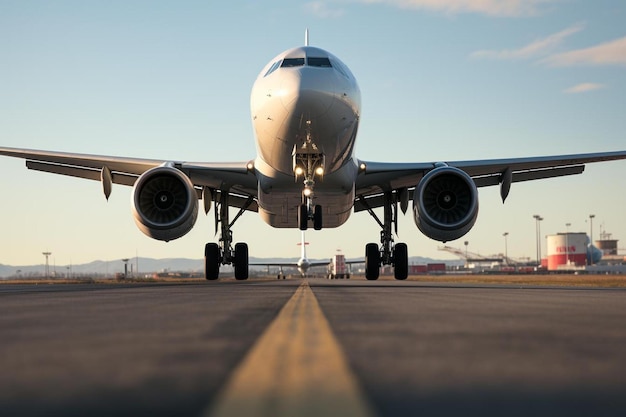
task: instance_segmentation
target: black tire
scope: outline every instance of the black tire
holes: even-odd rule
[[[205,278],[208,280],[215,280],[219,278],[220,257],[218,244],[214,243],[207,243],[205,246]]]
[[[365,274],[367,280],[377,280],[379,276],[380,270],[380,254],[378,246],[376,243],[369,243],[366,245],[365,264]]]
[[[249,272],[248,269],[248,245],[245,243],[236,243],[234,250],[234,261],[233,259],[235,278],[238,280],[247,280]]]
[[[308,209],[307,205],[303,204],[299,206],[298,218],[299,226],[299,230],[303,231],[307,230],[308,226]]]
[[[394,246],[394,276],[396,280],[406,280],[408,276],[408,249],[406,243],[399,243]]]
[[[315,205],[314,210],[314,217],[313,221],[314,225],[314,230],[321,230],[323,225],[323,221],[322,208],[320,205]]]

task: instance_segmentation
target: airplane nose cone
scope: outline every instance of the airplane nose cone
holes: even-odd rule
[[[284,77],[281,84],[281,101],[286,110],[293,114],[301,114],[309,120],[317,118],[326,114],[332,106],[335,99],[335,86],[332,78],[323,73],[321,69],[304,67],[296,69],[294,68],[285,69],[285,74],[280,74]]]

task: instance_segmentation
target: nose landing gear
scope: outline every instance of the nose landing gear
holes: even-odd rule
[[[314,230],[321,230],[323,226],[322,219],[322,209],[321,205],[311,205],[311,200],[307,198],[307,201],[300,205],[298,215],[299,229],[303,231],[307,230],[309,220],[313,221]]]
[[[314,204],[314,190],[316,178],[323,178],[325,166],[325,160],[324,155],[320,153],[316,145],[309,140],[307,140],[300,149],[294,148],[293,157],[293,170],[296,182],[303,176],[302,204],[299,206],[298,215],[298,221],[299,229],[303,231],[308,229],[309,220],[313,220],[313,226],[315,230],[321,230],[323,226],[322,211],[322,206]]]

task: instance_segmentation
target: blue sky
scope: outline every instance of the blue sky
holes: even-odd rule
[[[303,44],[304,29],[309,27],[311,44],[328,50],[346,62],[360,83],[363,109],[356,153],[360,159],[387,161],[436,161],[514,157],[626,149],[626,3],[620,0],[457,0],[244,1],[222,2],[190,1],[0,1],[0,145],[88,153],[195,161],[246,161],[256,156],[249,112],[249,92],[258,73],[271,58],[285,49]],[[42,252],[49,249],[56,264],[80,263],[97,259],[112,260],[131,256],[201,258],[206,241],[216,241],[212,215],[200,216],[193,231],[181,239],[167,243],[150,240],[135,227],[130,211],[131,188],[115,186],[107,203],[97,182],[62,177],[25,170],[24,161],[1,157],[0,186],[3,203],[0,219],[0,264],[18,265],[43,262]],[[497,188],[480,189],[480,214],[473,230],[451,246],[463,247],[463,241],[469,241],[469,249],[486,255],[505,251],[502,234],[507,231],[509,256],[536,257],[534,213],[543,215],[542,235],[563,232],[568,222],[572,231],[589,231],[588,216],[593,213],[596,239],[601,225],[617,239],[626,240],[626,194],[623,187],[626,161],[589,165],[582,176],[514,184],[506,204],[502,205]],[[363,256],[365,243],[379,241],[379,226],[365,213],[357,213],[341,228],[307,233],[309,257],[327,258],[338,248],[351,257]],[[251,256],[298,256],[299,231],[273,229],[249,212],[233,228],[235,240],[249,242]],[[410,214],[400,219],[399,241],[408,242],[410,255],[453,258],[436,250],[440,244],[419,234]]]

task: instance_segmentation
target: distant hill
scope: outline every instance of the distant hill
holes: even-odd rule
[[[128,270],[136,274],[137,268],[141,275],[167,271],[176,272],[204,272],[204,259],[172,258],[161,259],[145,258],[131,258],[128,263]],[[50,274],[56,276],[66,276],[71,272],[73,276],[113,276],[117,273],[124,272],[124,263],[120,260],[103,261],[99,260],[88,263],[77,265],[50,265]],[[17,266],[6,265],[0,264],[0,278],[6,278],[19,276],[24,277],[41,277],[45,275],[45,264]],[[410,257],[409,264],[444,263],[451,265],[460,265],[463,261],[438,260],[421,257]],[[264,263],[282,263],[297,262],[298,258],[257,258],[251,257],[249,262]],[[310,259],[314,261],[322,261],[327,259]],[[254,269],[263,269],[263,267],[250,267]]]

